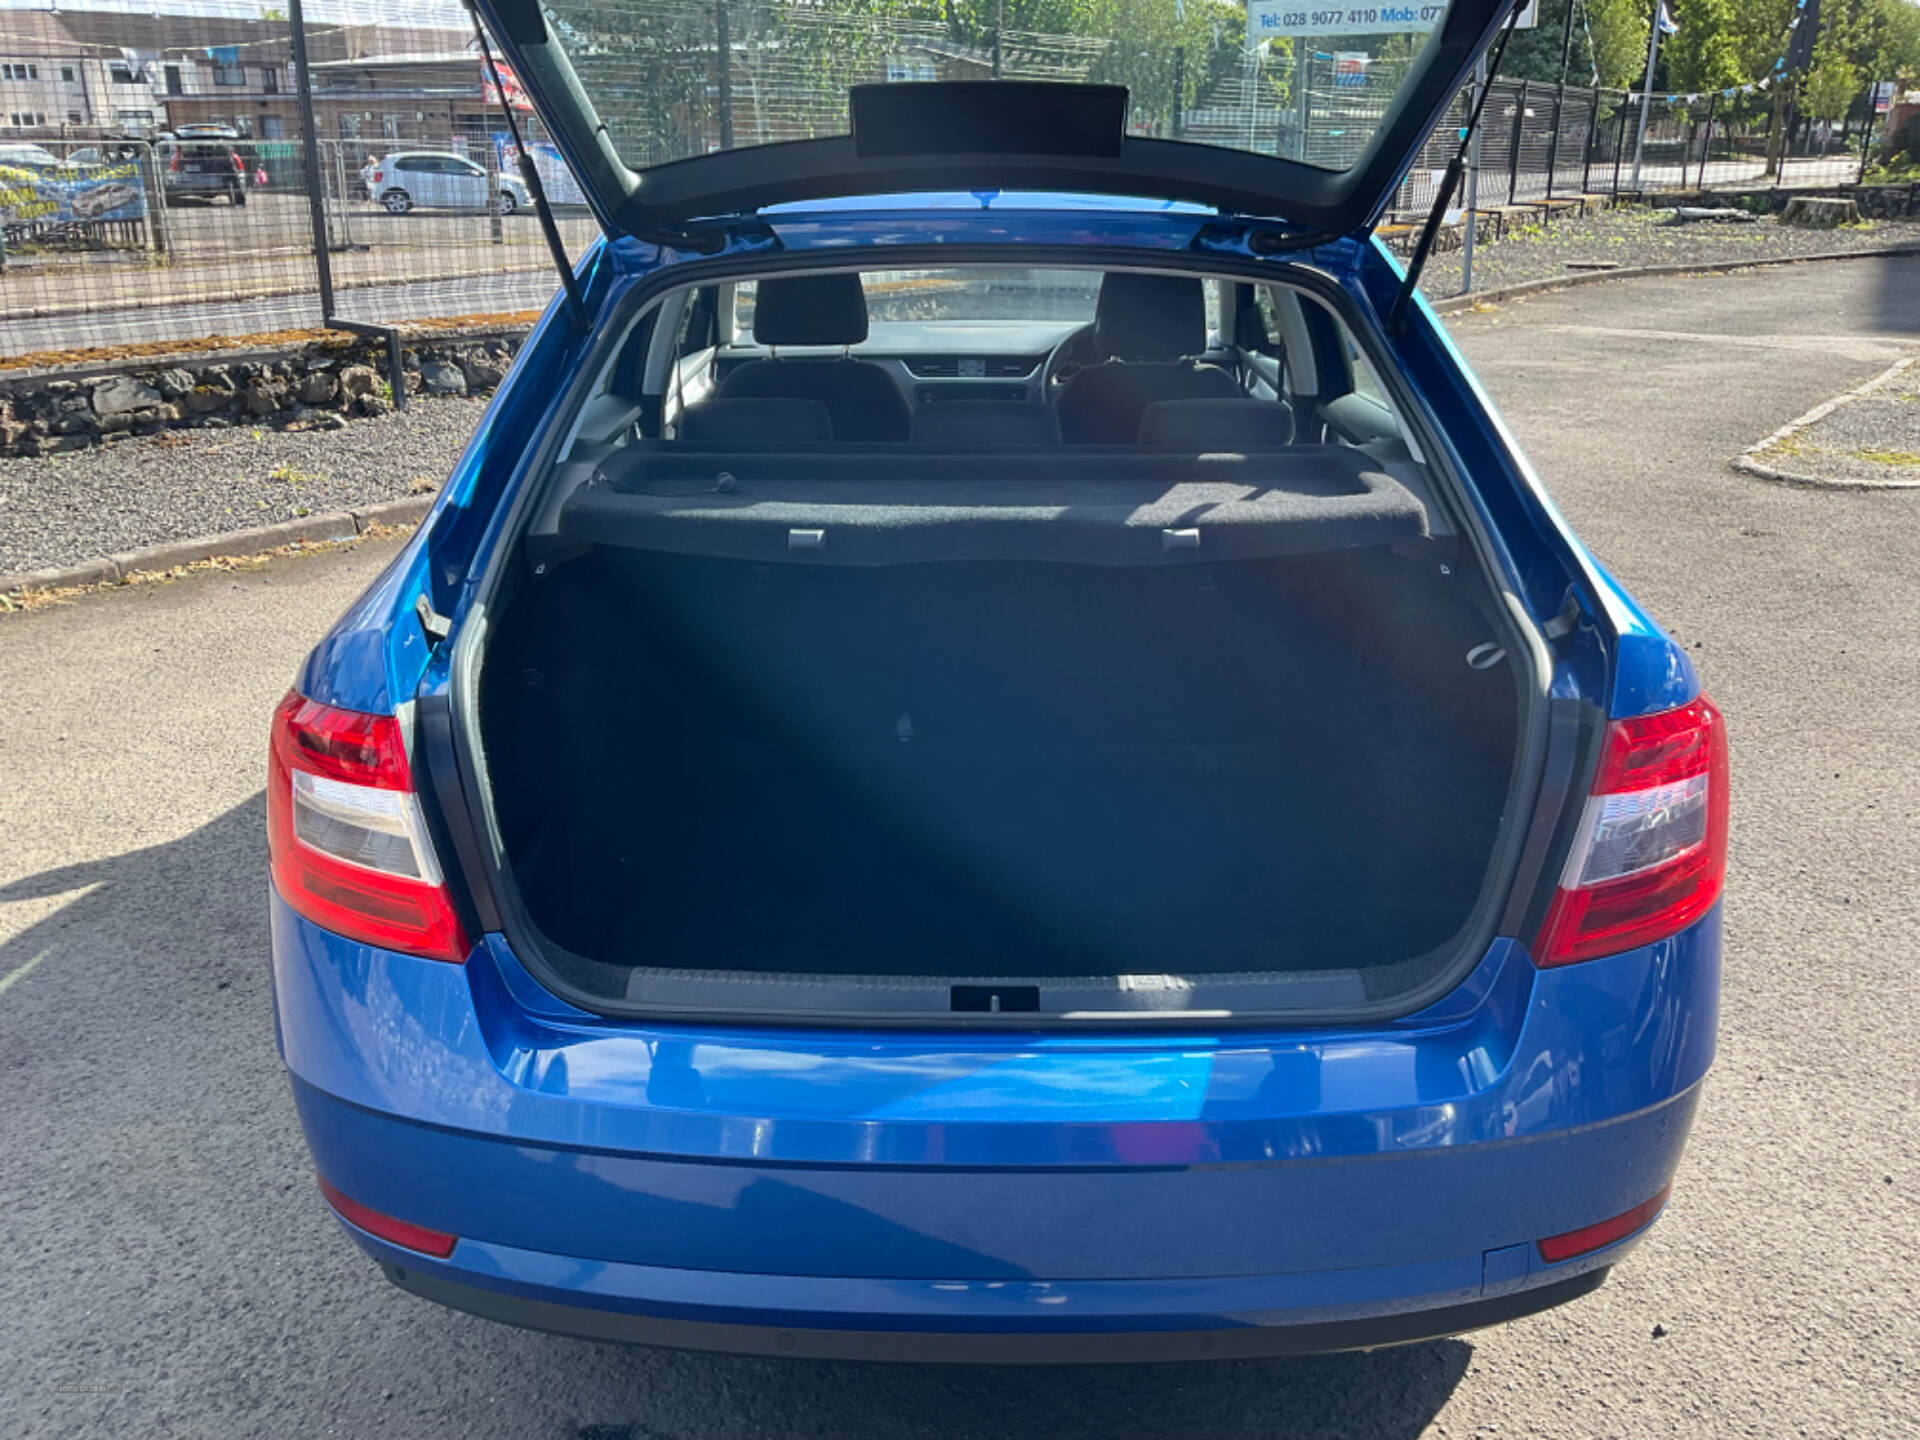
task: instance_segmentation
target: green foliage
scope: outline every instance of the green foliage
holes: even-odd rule
[[[1840,45],[1823,42],[1816,52],[1814,64],[1800,88],[1799,102],[1804,113],[1816,120],[1837,121],[1843,118],[1862,89],[1861,75],[1848,60]]]
[[[1587,0],[1541,0],[1537,29],[1516,31],[1501,67],[1501,74],[1507,77],[1556,84],[1561,77],[1561,59],[1565,20],[1569,4],[1575,9],[1572,43],[1566,78],[1570,85],[1588,85],[1592,80],[1592,59],[1582,15]]]
[[[1673,17],[1680,28],[1662,44],[1667,67],[1666,85],[1673,91],[1689,92],[1717,91],[1742,84],[1752,78],[1742,60],[1741,49],[1735,32],[1738,7],[1733,0],[1674,0]]]
[[[1640,0],[1586,0],[1587,22],[1591,34],[1593,66],[1599,75],[1601,85],[1608,88],[1636,87],[1644,73],[1649,38],[1650,6]]]

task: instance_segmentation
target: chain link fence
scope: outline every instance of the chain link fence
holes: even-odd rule
[[[308,64],[302,76],[285,12],[261,7],[257,17],[0,10],[0,288],[0,357],[37,364],[141,345],[209,342],[337,323],[363,327],[524,316],[548,303],[557,281],[463,12],[415,0],[360,16],[345,0],[305,27]],[[766,0],[649,0],[645,67],[613,40],[575,45],[577,69],[602,106],[621,154],[639,166],[845,129],[847,86],[867,81],[1013,77],[1073,81],[1121,76],[1134,85],[1133,131],[1347,167],[1364,151],[1411,59],[1319,50],[1310,42],[1190,55],[1115,38],[1008,31],[962,45],[943,24]],[[1796,124],[1782,131],[1768,96],[1654,101],[1638,154],[1639,101],[1621,92],[1496,80],[1485,112],[1478,197],[1482,207],[1579,195],[1850,182],[1861,170],[1862,136],[1849,127]],[[564,245],[576,261],[599,235],[582,197],[530,111],[517,116],[555,209]],[[1422,149],[1393,202],[1395,219],[1426,213],[1468,107],[1463,93]],[[309,174],[303,112],[313,113],[315,172]]]

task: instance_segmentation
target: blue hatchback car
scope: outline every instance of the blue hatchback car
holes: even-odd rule
[[[1314,88],[1314,18],[1257,3],[1261,40],[1223,0],[1119,0],[1121,30],[1174,24],[1176,86],[1162,101],[1110,35],[1081,36],[1068,79],[967,79],[984,55],[929,22],[882,55],[828,3],[687,52],[730,56],[719,144],[643,165],[715,88],[642,104],[654,47],[714,13],[653,0],[483,0],[482,12],[605,230],[532,334],[420,533],[314,651],[273,721],[269,791],[276,1030],[323,1193],[354,1241],[403,1289],[480,1316],[582,1336],[775,1355],[997,1361],[1187,1359],[1374,1347],[1464,1331],[1592,1291],[1663,1208],[1715,1047],[1728,789],[1725,730],[1687,660],[1576,541],[1376,226],[1469,68],[1504,35],[1505,0],[1370,11],[1365,90]],[[1239,110],[1200,102],[1252,77]]]

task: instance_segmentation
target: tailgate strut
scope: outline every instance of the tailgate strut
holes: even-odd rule
[[[585,329],[587,317],[577,280],[558,231],[536,165],[522,138],[511,101],[487,41],[478,11],[471,0],[466,0],[485,69],[496,95],[517,155],[519,173],[537,214],[547,246],[554,261],[575,327]]]
[[[1387,333],[1397,338],[1404,329],[1407,310],[1433,246],[1451,200],[1464,174],[1473,137],[1507,46],[1521,12],[1528,7],[1517,2],[1489,57],[1486,82],[1480,86],[1471,111],[1459,132],[1459,144],[1443,176],[1440,188],[1409,263],[1403,283],[1388,318]]]

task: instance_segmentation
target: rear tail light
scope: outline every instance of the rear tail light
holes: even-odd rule
[[[317,1182],[325,1200],[340,1216],[360,1229],[398,1246],[443,1259],[451,1256],[457,1237],[385,1215],[346,1196],[322,1176],[316,1176]]]
[[[393,717],[368,715],[318,704],[291,692],[274,715],[268,783],[268,825],[272,875],[281,896],[294,910],[325,929],[372,945],[433,959],[462,962],[469,946],[441,874],[411,777],[399,724]]]
[[[1566,1261],[1610,1245],[1642,1229],[1657,1217],[1667,1202],[1672,1188],[1670,1184],[1653,1197],[1628,1211],[1590,1226],[1538,1241],[1537,1246],[1541,1259],[1549,1264]]]
[[[383,182],[383,171],[377,169],[373,172],[372,179],[372,183],[377,184]]]
[[[1533,952],[1539,966],[1556,966],[1628,950],[1670,936],[1701,918],[1717,900],[1724,880],[1728,826],[1728,752],[1723,718],[1703,695],[1681,708],[1610,723],[1599,767],[1565,871]]]
[[[237,174],[245,175],[246,167],[243,158],[237,153],[233,153],[230,157],[234,168]]]
[[[176,151],[169,156],[168,167],[171,172],[178,172],[182,170],[182,163],[180,153]]]

